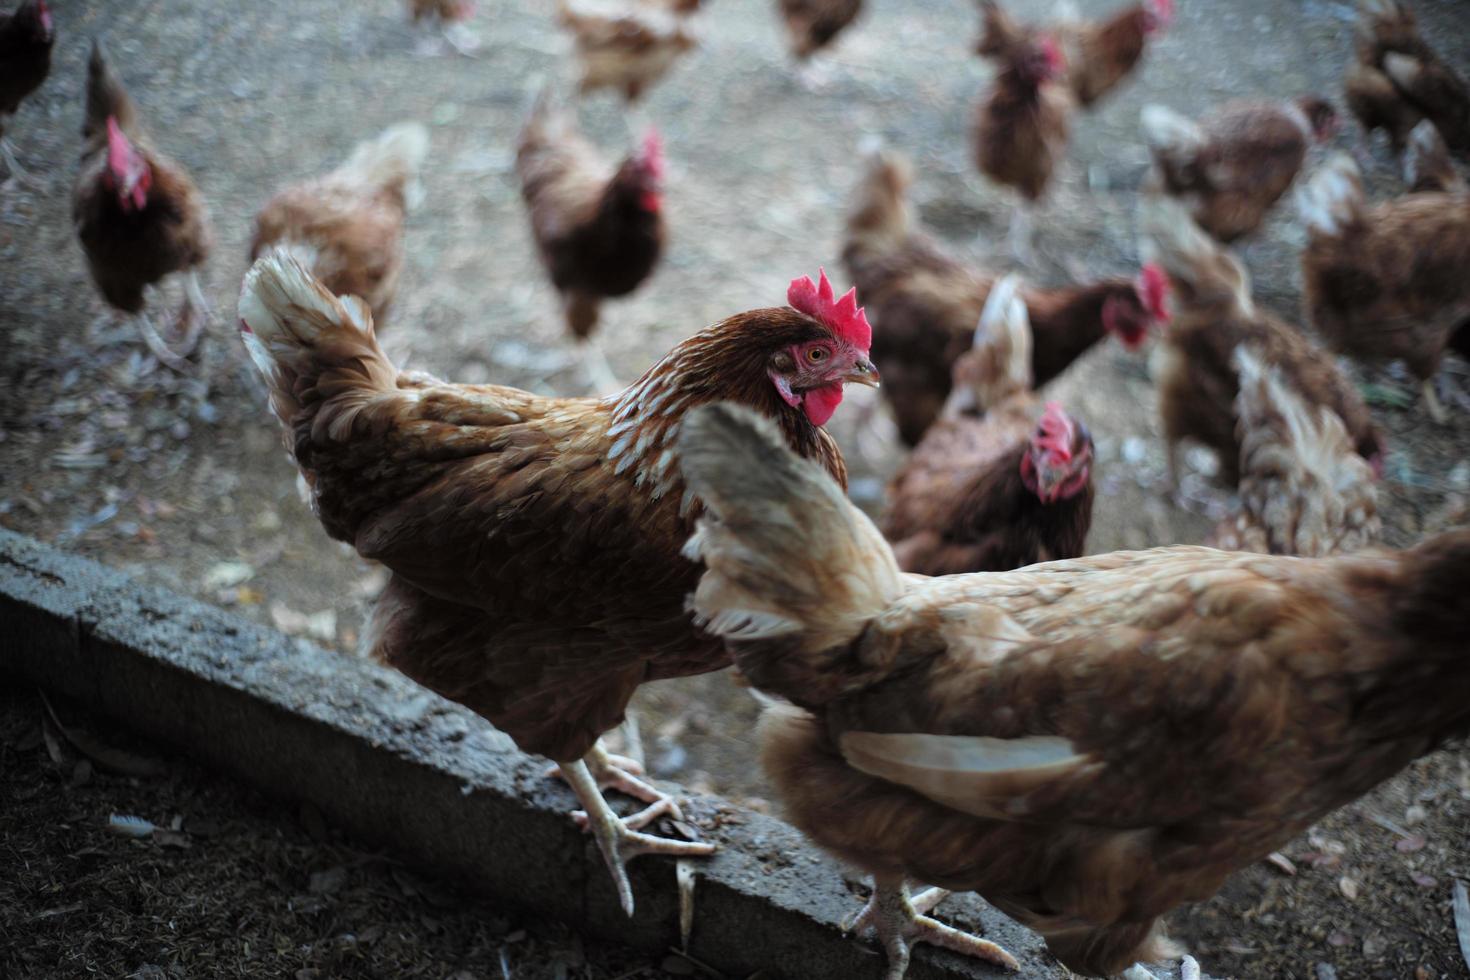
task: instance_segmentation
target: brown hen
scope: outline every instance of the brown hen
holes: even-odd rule
[[[1043,407],[1031,387],[1031,333],[1017,275],[1000,280],[991,290],[974,335],[974,346],[954,362],[954,386],[945,410],[890,482],[882,528],[903,570],[931,575],[1010,569],[1053,559],[1080,556],[1091,521],[1093,500],[1093,446],[1089,431],[1054,402]]]
[[[270,247],[282,248],[298,258],[332,294],[358,296],[369,304],[376,326],[380,330],[397,289],[404,262],[403,236],[405,219],[420,168],[429,150],[429,131],[418,123],[406,123],[391,127],[375,139],[362,142],[345,163],[328,174],[287,188],[273,196],[258,213],[250,252],[252,261]]]
[[[134,104],[108,64],[99,44],[93,43],[88,68],[82,156],[73,195],[73,221],[93,279],[104,300],[116,309],[136,317],[145,341],[160,361],[180,371],[188,368],[185,359],[196,344],[208,309],[196,273],[209,254],[212,239],[204,200],[185,169],[155,150],[139,122]],[[186,273],[186,299],[177,319],[184,337],[171,346],[154,329],[145,309],[145,289],[176,273]]]
[[[849,382],[877,383],[867,353],[871,333],[851,293],[836,302],[826,278],[792,282],[788,307],[752,311],[728,318],[685,340],[625,391],[605,399],[547,397],[507,387],[458,385],[400,372],[380,350],[365,303],[333,297],[290,256],[266,256],[246,276],[239,307],[245,343],[270,388],[272,406],[326,532],[393,571],[363,639],[372,656],[493,721],[525,750],[553,758],[575,790],[630,915],[633,897],[622,863],[639,853],[708,854],[708,846],[669,841],[634,831],[659,815],[676,812],[672,800],[605,756],[598,737],[621,721],[628,700],[642,682],[718,670],[728,664],[720,643],[696,629],[684,605],[699,570],[679,553],[701,507],[680,474],[675,438],[687,410],[706,401],[731,398],[773,419],[793,449],[844,482],[842,455],[824,428]],[[601,798],[599,783],[639,795],[652,805],[625,822]]]
[[[698,0],[683,3],[666,0],[558,0],[558,15],[561,25],[571,33],[581,70],[579,89],[583,94],[605,88],[620,92],[629,104],[635,102],[670,71],[681,56],[699,45],[686,16],[699,8]]]
[[[1470,622],[1463,605],[1463,581],[1470,572],[1470,531],[1451,532],[1408,551],[1308,559],[1175,547],[1049,563],[1015,571],[931,578],[903,573],[878,531],[821,469],[792,455],[770,424],[735,406],[717,405],[688,416],[680,440],[684,472],[707,509],[688,550],[707,565],[692,604],[709,631],[725,637],[740,670],[755,687],[792,703],[767,710],[760,729],[763,763],[792,820],[818,844],[874,877],[876,893],[858,924],[874,926],[891,956],[890,978],[902,976],[910,941],[932,941],[1014,967],[1006,951],[917,914],[905,896],[905,878],[972,891],[1042,935],[1069,970],[1100,977],[1170,953],[1158,920],[1176,906],[1210,897],[1233,871],[1256,861],[1448,739],[1470,731]]]
[[[1151,357],[1167,448],[1171,483],[1178,488],[1178,444],[1187,437],[1196,440],[1216,454],[1221,480],[1232,488],[1239,482],[1241,450],[1235,405],[1239,392],[1238,375],[1231,358],[1241,344],[1250,344],[1310,406],[1330,409],[1343,421],[1359,454],[1378,469],[1383,461],[1384,441],[1359,393],[1328,352],[1307,338],[1300,330],[1257,306],[1252,296],[1250,279],[1242,263],[1195,225],[1178,201],[1150,196],[1140,208],[1144,250],[1167,269],[1175,300],[1174,316]]]
[[[951,390],[951,372],[956,359],[971,346],[975,328],[996,276],[987,270],[969,268],[952,257],[917,226],[907,194],[912,175],[907,161],[888,150],[874,153],[856,190],[848,218],[843,260],[850,277],[863,296],[876,331],[872,355],[884,377],[883,394],[893,410],[902,440],[915,446],[939,414]],[[1146,268],[1134,279],[1114,278],[1083,286],[1052,288],[1020,287],[1032,331],[1031,377],[1036,389],[1046,385],[1101,339],[1112,333],[1129,349],[1136,349],[1165,317],[1166,280],[1158,267]]]
[[[0,159],[4,160],[12,176],[26,180],[30,176],[21,168],[5,137],[6,127],[24,99],[38,89],[49,74],[55,34],[52,16],[44,0],[25,0],[11,13],[0,17]]]
[[[1395,151],[1403,151],[1409,133],[1421,119],[1428,118],[1437,125],[1450,147],[1461,155],[1470,154],[1470,90],[1463,79],[1421,38],[1413,11],[1401,0],[1359,0],[1355,39],[1356,58],[1345,79],[1345,101],[1368,135],[1380,128],[1386,132]]]

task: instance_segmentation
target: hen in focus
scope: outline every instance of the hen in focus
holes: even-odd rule
[[[1241,451],[1236,412],[1239,383],[1233,359],[1237,347],[1248,343],[1312,409],[1327,408],[1342,420],[1358,453],[1378,470],[1383,462],[1384,441],[1359,393],[1331,356],[1296,328],[1257,306],[1252,296],[1250,278],[1241,262],[1194,225],[1180,203],[1166,198],[1146,198],[1141,208],[1142,248],[1167,269],[1176,306],[1170,327],[1164,331],[1151,359],[1166,443],[1171,483],[1179,488],[1177,459],[1179,442],[1190,437],[1216,453],[1221,481],[1232,487],[1239,483]]]
[[[1011,274],[992,288],[974,335],[974,346],[954,362],[954,385],[944,412],[890,482],[882,528],[903,570],[932,575],[1011,569],[1042,561],[1080,556],[1091,523],[1093,443],[1087,429],[1054,402],[1043,406],[1031,389],[1031,332],[1017,277]]]
[[[1302,257],[1304,307],[1313,326],[1332,348],[1367,363],[1401,360],[1421,382],[1427,409],[1437,422],[1447,421],[1432,384],[1447,347],[1470,357],[1470,275],[1470,196],[1462,193],[1413,193],[1374,205],[1366,202],[1360,172],[1350,157],[1341,153],[1329,160],[1304,189],[1300,203],[1309,238]]]
[[[680,57],[699,44],[688,23],[688,15],[698,10],[700,0],[559,0],[558,15],[561,25],[571,32],[581,69],[579,88],[583,94],[608,87],[621,93],[632,104],[667,74]]]
[[[410,199],[415,193],[418,173],[429,150],[429,132],[417,123],[393,125],[376,138],[359,144],[347,161],[328,174],[287,188],[270,199],[257,215],[250,255],[253,261],[271,247],[282,248],[300,260],[331,293],[361,297],[369,305],[376,327],[380,328],[396,293],[404,262],[403,232]]]
[[[1214,547],[1274,554],[1318,557],[1361,550],[1377,542],[1381,527],[1377,512],[1377,493],[1373,468],[1357,453],[1340,418],[1326,407],[1309,405],[1254,350],[1243,344],[1233,355],[1240,389],[1235,403],[1241,452],[1238,512],[1221,523],[1207,543]]]
[[[1311,95],[1285,103],[1245,100],[1226,103],[1196,123],[1163,106],[1149,105],[1142,110],[1142,129],[1156,165],[1151,189],[1183,201],[1195,223],[1219,241],[1229,243],[1256,231],[1271,208],[1290,187],[1304,163],[1310,145],[1325,142],[1337,128],[1337,115],[1330,103]]]
[[[30,177],[19,164],[5,136],[7,123],[16,113],[24,99],[38,89],[49,74],[55,34],[52,16],[44,0],[25,0],[11,13],[0,17],[0,155],[12,176],[24,180]]]
[[[1356,60],[1345,79],[1345,101],[1367,134],[1384,129],[1395,151],[1403,151],[1408,135],[1421,119],[1428,118],[1437,125],[1449,146],[1459,154],[1470,155],[1470,89],[1459,75],[1421,38],[1413,11],[1401,0],[1359,0],[1355,38]]]
[[[933,238],[918,228],[907,194],[912,175],[906,161],[887,150],[872,154],[849,211],[843,257],[848,274],[866,302],[871,319],[877,327],[872,356],[884,378],[882,392],[893,409],[901,437],[908,446],[916,445],[940,412],[951,390],[953,364],[968,347],[996,276],[988,271],[968,268],[945,252]],[[1141,346],[1154,326],[1166,320],[1167,281],[1159,267],[1145,267],[1135,279],[1116,278],[1082,286],[1045,289],[1023,285],[1020,292],[1031,324],[1031,379],[1037,389],[1048,383],[1105,336],[1112,335],[1131,350]]]
[[[873,876],[876,891],[857,925],[874,927],[890,956],[890,979],[903,976],[910,942],[928,941],[1016,968],[1006,950],[921,916],[906,896],[906,878],[973,892],[1043,936],[1051,952],[1071,971],[1101,977],[1172,954],[1159,920],[1178,904],[1208,899],[1234,870],[1251,864],[1449,739],[1470,731],[1470,627],[1462,586],[1470,570],[1470,531],[1450,532],[1410,550],[1312,559],[1176,547],[1048,563],[1021,570],[930,578],[902,573],[882,535],[821,469],[791,455],[772,426],[738,407],[715,405],[690,414],[679,437],[685,476],[707,508],[686,553],[706,563],[692,606],[710,631],[725,638],[741,672],[757,688],[792,703],[767,709],[760,727],[763,765],[795,825],[833,854]]]
[[[662,209],[663,154],[657,133],[650,131],[639,149],[614,169],[551,102],[549,89],[540,95],[519,139],[516,168],[540,258],[562,300],[567,326],[580,347],[592,387],[603,393],[618,386],[600,349],[590,343],[603,300],[628,295],[650,276],[662,252],[666,235]]]
[[[144,340],[159,361],[176,370],[188,370],[187,356],[196,346],[208,308],[196,274],[211,249],[211,235],[203,198],[185,170],[156,150],[142,128],[134,104],[105,59],[99,44],[93,44],[89,61],[80,168],[73,194],[73,221],[93,279],[104,300],[115,309],[136,317]],[[176,321],[182,339],[171,346],[157,333],[145,309],[145,291],[176,272],[186,275],[186,299]]]
[[[243,340],[270,388],[271,404],[324,529],[392,572],[363,636],[370,655],[489,719],[526,751],[552,757],[575,792],[629,914],[634,904],[623,862],[639,854],[708,854],[710,846],[662,839],[636,831],[661,815],[678,813],[673,801],[602,750],[599,736],[620,723],[629,698],[644,681],[703,673],[729,664],[721,643],[696,628],[684,604],[698,577],[698,566],[679,555],[702,505],[682,480],[675,437],[688,410],[711,400],[732,399],[772,419],[793,450],[845,483],[843,458],[823,426],[840,404],[846,382],[877,383],[867,353],[871,333],[852,293],[836,301],[826,277],[793,281],[786,306],[738,314],[694,334],[624,391],[604,399],[547,397],[498,385],[459,385],[397,370],[378,347],[367,305],[355,297],[335,298],[290,256],[266,256],[247,273],[240,301]],[[599,789],[615,787],[651,804],[626,821],[614,815]]]

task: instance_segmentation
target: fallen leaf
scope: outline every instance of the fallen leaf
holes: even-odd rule
[[[1267,862],[1288,876],[1293,876],[1297,874],[1297,870],[1294,864],[1284,855],[1279,852],[1272,852],[1266,859]]]
[[[121,815],[114,813],[109,816],[108,829],[123,836],[134,838],[146,838],[155,832],[156,827],[152,822],[138,816],[126,815]]]

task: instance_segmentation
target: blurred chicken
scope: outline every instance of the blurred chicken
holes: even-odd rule
[[[955,361],[972,343],[974,330],[995,277],[987,271],[969,269],[945,253],[932,237],[919,230],[906,194],[912,177],[907,161],[887,150],[873,153],[850,206],[843,259],[851,279],[865,299],[872,320],[878,327],[872,354],[884,378],[882,393],[893,409],[901,437],[907,445],[915,446],[940,412],[951,389],[951,374]],[[1130,350],[1142,345],[1152,327],[1166,319],[1167,282],[1160,269],[1147,267],[1134,279],[1115,278],[1084,286],[1047,289],[1023,286],[1020,294],[1027,307],[1032,333],[1031,375],[1037,389],[1048,383],[1101,339],[1112,333]]]
[[[1376,362],[1401,360],[1421,382],[1427,409],[1437,422],[1447,421],[1432,384],[1447,346],[1470,357],[1470,244],[1470,196],[1462,193],[1414,193],[1371,206],[1365,199],[1360,171],[1349,156],[1338,153],[1304,187],[1299,201],[1309,240],[1302,256],[1304,306],[1313,326],[1330,346],[1361,361]]]
[[[1345,97],[1349,108],[1369,135],[1377,129],[1385,130],[1396,153],[1403,150],[1408,135],[1420,120],[1427,117],[1437,125],[1449,146],[1459,154],[1470,154],[1470,91],[1459,75],[1436,54],[1420,36],[1414,14],[1401,0],[1359,0],[1355,33],[1356,59],[1345,80]]]
[[[931,575],[1011,569],[1041,561],[1080,556],[1091,521],[1093,444],[1088,430],[1054,402],[1043,407],[1031,390],[1031,334],[1018,278],[1012,274],[992,287],[975,333],[973,347],[954,362],[955,383],[945,410],[890,483],[883,529],[903,570]]]
[[[707,509],[686,551],[707,568],[691,603],[701,623],[726,640],[740,672],[758,689],[793,703],[769,707],[760,726],[763,765],[794,824],[834,855],[874,876],[875,893],[856,925],[874,927],[890,956],[890,979],[903,976],[910,942],[927,941],[1016,969],[1005,950],[922,916],[943,893],[908,902],[905,878],[971,891],[1043,936],[1051,952],[1071,971],[1098,977],[1171,954],[1158,919],[1180,903],[1206,900],[1234,870],[1253,863],[1444,742],[1470,730],[1470,618],[1463,605],[1463,582],[1470,573],[1470,531],[1450,532],[1408,551],[1308,559],[1175,547],[1035,565],[1024,570],[931,578],[903,573],[877,530],[821,469],[791,455],[771,425],[734,406],[714,404],[688,416],[679,439],[685,476]]]
[[[1150,39],[1169,25],[1173,18],[1173,0],[1147,0],[1124,8],[1107,20],[1092,22],[1069,16],[1055,19],[1039,28],[1058,40],[1066,65],[1066,84],[1079,105],[1088,108],[1119,85],[1137,66]],[[1017,24],[995,0],[980,0],[979,4],[984,18],[978,52],[988,56],[1001,56],[1038,30]]]
[[[618,386],[600,349],[589,343],[603,300],[629,294],[650,276],[662,252],[666,234],[662,211],[663,154],[657,132],[649,131],[640,148],[614,169],[559,110],[551,105],[549,88],[541,94],[520,136],[516,165],[532,230],[542,262],[563,302],[568,329],[580,345],[590,384],[603,394]]]
[[[1242,263],[1192,223],[1179,201],[1154,197],[1145,199],[1140,210],[1143,252],[1162,264],[1170,277],[1175,301],[1174,317],[1155,349],[1151,367],[1157,386],[1172,485],[1178,489],[1177,447],[1184,438],[1194,438],[1217,455],[1221,481],[1233,488],[1240,480],[1241,445],[1237,422],[1238,375],[1231,358],[1241,344],[1253,345],[1261,357],[1310,408],[1329,408],[1343,421],[1357,451],[1379,472],[1383,463],[1384,442],[1361,397],[1330,354],[1308,339],[1300,330],[1258,307],[1252,297],[1250,279]]]
[[[1065,60],[1055,38],[1045,33],[1013,44],[996,56],[999,63],[997,74],[976,109],[973,139],[977,168],[988,178],[1019,193],[1019,206],[1012,214],[1009,241],[1012,254],[1021,259],[1030,258],[1033,212],[1046,191],[1056,167],[1066,151],[1074,103],[1064,83]]]
[[[257,215],[250,259],[257,259],[270,247],[283,248],[298,258],[327,289],[337,295],[355,295],[367,302],[379,329],[395,296],[404,262],[403,231],[410,198],[416,195],[418,174],[429,150],[429,130],[415,122],[393,126],[374,139],[360,143],[346,162],[326,175],[290,187],[273,196]]]
[[[729,663],[720,644],[696,631],[684,604],[699,570],[679,555],[701,505],[683,484],[674,439],[687,409],[710,400],[733,399],[776,420],[794,449],[845,483],[843,457],[822,425],[835,413],[847,382],[877,383],[867,354],[871,333],[852,293],[836,301],[827,278],[794,280],[786,295],[792,306],[742,312],[693,335],[617,396],[603,399],[547,397],[497,385],[465,386],[400,371],[382,354],[363,301],[335,298],[290,256],[268,255],[246,275],[239,307],[244,342],[271,390],[271,404],[325,530],[393,572],[364,633],[365,650],[423,685],[487,717],[525,750],[554,758],[576,793],[629,915],[634,902],[623,862],[639,854],[708,854],[712,848],[634,832],[657,817],[679,813],[670,797],[636,778],[638,771],[604,753],[598,737],[618,723],[641,682],[718,670]],[[624,821],[611,812],[598,787],[613,787],[649,802],[645,811]]]
[[[473,56],[480,45],[480,38],[466,25],[476,12],[476,6],[473,0],[408,0],[409,11],[413,22],[417,25],[425,20],[443,29],[443,40],[462,54]]]
[[[1233,355],[1241,389],[1235,403],[1241,447],[1240,511],[1218,526],[1208,544],[1224,549],[1316,557],[1361,550],[1377,542],[1380,531],[1374,470],[1356,452],[1339,416],[1323,406],[1311,407],[1285,383],[1277,370],[1267,366],[1257,352],[1243,344]]]
[[[196,346],[208,308],[196,275],[212,245],[207,212],[199,191],[183,168],[154,149],[139,121],[134,104],[108,64],[100,46],[94,42],[89,59],[83,132],[83,151],[73,195],[73,221],[96,287],[109,305],[136,318],[145,341],[159,361],[176,370],[189,370],[187,358]],[[174,273],[186,273],[186,299],[172,329],[183,336],[173,344],[167,343],[154,327],[146,311],[144,291]]]
[[[38,89],[49,74],[55,33],[51,14],[44,0],[24,0],[11,14],[0,16],[0,155],[12,176],[26,181],[30,177],[19,164],[5,137],[6,126],[24,99]]]
[[[1337,128],[1337,115],[1331,104],[1312,95],[1285,102],[1242,100],[1224,104],[1196,122],[1160,105],[1147,105],[1142,112],[1142,131],[1153,155],[1155,169],[1151,189],[1182,200],[1196,223],[1219,241],[1230,243],[1257,230],[1268,212],[1294,182],[1312,144],[1325,142]]]
[[[581,70],[579,87],[582,94],[607,87],[619,91],[630,104],[637,101],[644,93],[665,76],[679,58],[699,44],[688,24],[688,16],[699,9],[699,0],[557,0],[560,24],[572,33]]]
[[[862,11],[862,0],[778,0],[778,7],[788,33],[792,55],[803,65],[803,79],[809,86],[820,80],[820,76],[813,73],[810,67],[810,59],[819,51],[825,48],[845,29],[858,18]]]
[[[1423,120],[1410,132],[1407,152],[1403,159],[1404,179],[1411,193],[1465,193],[1470,187],[1455,168],[1443,139],[1431,121]]]

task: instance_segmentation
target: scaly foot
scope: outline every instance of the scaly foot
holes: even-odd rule
[[[1180,966],[1180,980],[1200,980],[1201,972],[1198,962],[1191,956],[1185,955],[1182,960]],[[1155,975],[1139,964],[1135,964],[1119,975],[1121,980],[1158,980]]]
[[[860,934],[867,928],[873,929],[888,955],[889,966],[884,980],[901,980],[906,973],[912,943],[925,942],[1014,970],[1019,970],[1019,963],[999,945],[945,925],[924,915],[951,893],[940,889],[930,889],[911,901],[903,880],[876,879],[873,894],[866,906],[851,922],[847,930]]]

